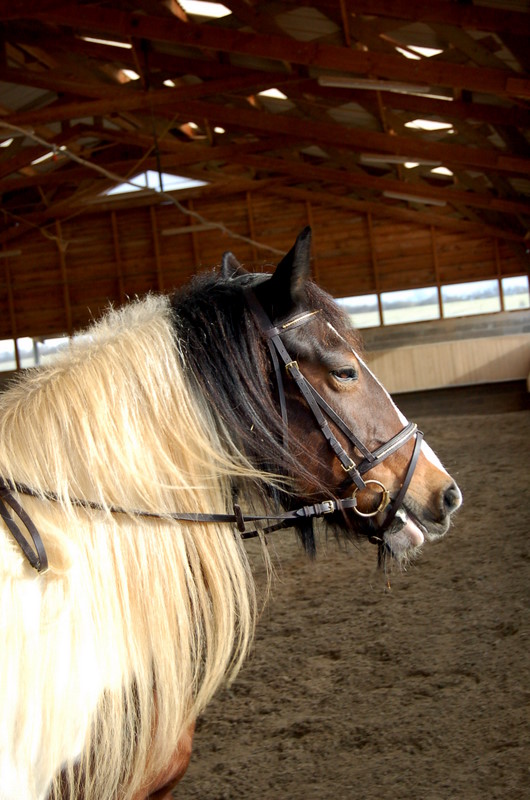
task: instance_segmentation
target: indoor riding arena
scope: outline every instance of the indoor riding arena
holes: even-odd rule
[[[530,3],[526,0],[319,0],[309,2],[90,0],[11,3],[0,3],[3,48],[0,68],[0,550],[4,656],[0,659],[0,800],[525,800],[530,782],[530,295]],[[202,500],[159,508],[157,497],[189,497],[171,483],[154,495],[156,454],[140,426],[148,407],[164,408],[157,436],[181,428],[190,444],[189,491]],[[215,573],[225,543],[237,540],[238,558],[249,558],[259,606],[254,640],[234,680],[226,679],[243,639],[244,600],[212,619],[224,585],[241,598],[248,572]],[[68,541],[74,517],[122,537],[121,524],[137,525],[138,539],[173,523],[183,559],[160,577],[153,570],[166,545],[153,537],[150,558],[141,557],[132,536],[90,552],[93,530]],[[157,307],[177,290],[166,317],[170,352],[137,336],[126,353],[117,345],[129,335],[124,308]],[[91,461],[106,450],[102,439],[74,449],[77,418],[81,429],[131,431],[107,449],[117,489],[107,497]],[[434,534],[410,497],[431,492],[428,469],[451,480],[440,493],[447,530]],[[255,435],[236,385],[267,396],[275,426],[256,421],[264,451],[231,447]],[[98,753],[112,743],[105,717],[123,712],[123,761],[110,755],[101,779]],[[226,653],[218,689],[205,689],[210,647]],[[136,358],[138,376],[128,408],[117,377]],[[311,502],[316,551],[312,558],[310,526],[286,527]],[[166,651],[179,668],[159,669],[157,635],[166,626]],[[198,531],[208,537],[214,521],[222,537],[204,562]],[[240,543],[240,532],[267,527],[279,515],[286,526]],[[90,634],[123,607],[117,635]],[[237,318],[240,297],[244,324],[231,339],[217,320]],[[266,474],[269,481],[258,502],[241,488]],[[38,432],[17,450],[11,422]],[[88,378],[82,394],[67,380],[81,362]],[[360,497],[381,487],[379,506],[366,514]],[[172,598],[149,623],[151,594]],[[192,337],[199,294],[207,326]],[[268,438],[289,453],[284,462],[271,460]],[[162,376],[157,397],[147,377],[153,363]],[[332,361],[345,342],[356,363]],[[190,390],[171,383],[191,368]],[[61,459],[74,466],[70,481],[58,474]],[[267,507],[257,523],[245,520],[263,501]],[[194,722],[193,748],[188,768],[186,745]],[[304,459],[299,477],[283,467]],[[191,351],[202,336],[205,361]],[[116,354],[103,363],[95,346]],[[150,457],[136,461],[135,441]],[[173,397],[172,418],[160,398]],[[348,319],[361,338],[343,332]],[[377,388],[363,400],[361,385]],[[167,452],[180,458],[172,438]],[[111,575],[106,587],[95,575]]]

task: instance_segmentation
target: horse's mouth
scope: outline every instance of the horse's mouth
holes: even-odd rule
[[[427,535],[425,527],[402,506],[397,512],[394,521],[388,530],[383,533],[383,541],[388,551],[399,561],[405,557],[409,557],[415,552],[419,550],[423,544]]]
[[[449,519],[447,518],[441,522],[432,522],[422,521],[408,508],[402,506],[396,513],[395,519],[389,529],[383,534],[383,540],[387,548],[398,561],[406,557],[408,558],[419,550],[426,540],[430,542],[435,541],[445,535],[449,527]]]

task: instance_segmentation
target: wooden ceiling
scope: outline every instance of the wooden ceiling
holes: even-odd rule
[[[230,195],[239,189],[295,200],[313,200],[330,209],[344,201],[358,212],[508,240],[520,245],[528,241],[530,218],[530,12],[524,0],[314,0],[270,2],[223,0],[228,13],[220,19],[189,13],[175,0],[119,0],[66,2],[58,0],[0,0],[2,43],[0,63],[0,245],[6,253],[37,229],[45,235],[64,220],[109,209],[164,203],[164,198],[147,191],[108,199],[104,193],[116,183],[148,170],[203,180],[207,185],[174,193],[180,199]],[[430,132],[420,120],[442,125]],[[230,211],[222,223],[230,230]],[[275,88],[277,97],[261,94]]]

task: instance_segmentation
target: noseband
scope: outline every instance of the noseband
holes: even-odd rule
[[[355,484],[351,497],[330,499],[278,514],[254,515],[244,514],[238,504],[234,504],[234,514],[173,512],[166,514],[101,505],[92,501],[76,498],[68,498],[69,504],[83,509],[150,519],[168,519],[196,523],[234,523],[244,540],[301,524],[313,519],[337,512],[344,513],[350,510],[362,517],[372,517],[388,509],[387,515],[377,531],[382,533],[389,527],[402,503],[413,475],[419,456],[423,435],[414,423],[410,423],[384,444],[371,452],[302,374],[297,361],[291,358],[281,339],[286,332],[307,323],[319,311],[309,311],[287,320],[282,324],[274,326],[251,289],[245,289],[245,298],[260,331],[268,344],[277,384],[281,415],[284,425],[284,438],[287,443],[288,426],[287,409],[280,360],[300,391],[329,445],[340,462],[345,473],[345,485]],[[54,492],[39,492],[26,485],[0,477],[0,517],[4,522],[29,563],[37,572],[42,573],[48,569],[48,559],[40,533],[31,519],[13,495],[14,492],[49,501],[62,502],[61,496]],[[395,498],[391,500],[390,493],[380,481],[362,477],[399,449],[415,435],[416,441],[403,483]],[[381,491],[381,498],[377,508],[370,512],[361,512],[357,506],[357,494],[370,486],[377,486]],[[335,436],[326,417],[333,423],[358,451],[363,458],[356,464]],[[246,531],[246,523],[275,520],[275,523],[259,530]],[[374,534],[369,539],[381,545],[383,538]],[[21,531],[21,524],[26,528],[29,538]]]
[[[352,511],[362,517],[372,517],[388,509],[386,517],[379,529],[382,533],[389,527],[402,503],[410,483],[419,457],[423,435],[415,423],[409,423],[393,437],[374,451],[369,450],[305,377],[301,373],[297,361],[291,357],[282,341],[282,335],[309,322],[319,311],[305,312],[277,326],[273,325],[252,289],[245,289],[245,298],[261,333],[267,342],[274,369],[284,430],[285,440],[288,432],[287,409],[280,360],[305,400],[324,436],[346,474],[345,485],[355,484],[352,497],[356,501],[358,493],[373,484],[381,489],[381,498],[376,509],[369,512],[361,512],[355,503]],[[392,501],[389,491],[379,480],[363,479],[363,475],[381,463],[415,436],[415,444],[405,477],[397,496]],[[356,464],[332,431],[326,416],[354,446],[361,455],[363,460]],[[381,538],[373,535],[373,541],[380,542]]]

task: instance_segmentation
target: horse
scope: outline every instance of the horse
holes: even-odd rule
[[[194,722],[221,685],[234,679],[248,652],[257,618],[256,592],[244,540],[294,526],[307,553],[315,555],[314,519],[346,539],[365,537],[376,544],[381,559],[402,562],[416,556],[424,541],[442,538],[461,499],[460,491],[413,423],[407,421],[365,363],[358,334],[333,299],[310,280],[311,230],[306,228],[272,273],[248,273],[231,253],[224,253],[221,270],[202,273],[171,296],[151,294],[105,313],[49,365],[26,371],[0,398],[0,483],[1,655],[0,800],[140,800],[165,797],[184,773],[190,756]]]

